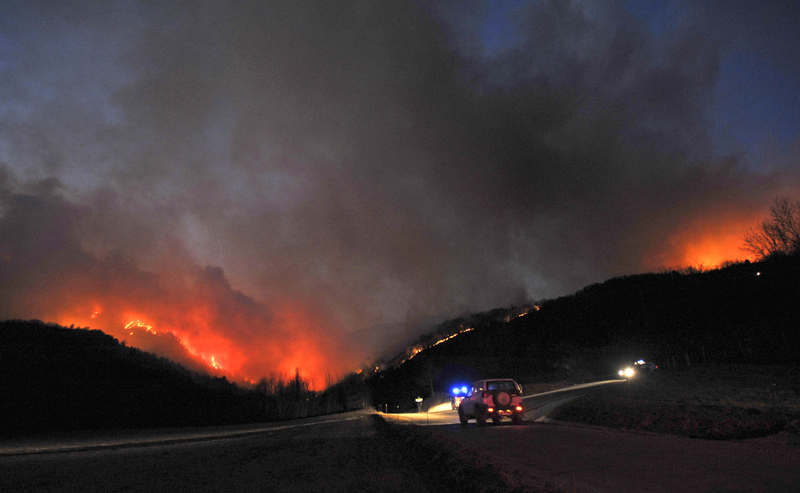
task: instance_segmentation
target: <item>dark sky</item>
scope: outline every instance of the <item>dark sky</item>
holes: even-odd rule
[[[800,70],[798,62],[800,8],[796,2],[693,1],[325,2],[43,2],[3,1],[0,15],[0,317],[34,317],[113,330],[133,314],[172,334],[207,361],[212,347],[225,347],[230,367],[250,376],[271,371],[290,371],[314,346],[316,375],[339,372],[431,320],[564,294],[610,276],[742,258],[741,236],[761,219],[775,195],[797,196],[800,119]],[[255,342],[295,348],[254,350]],[[345,337],[357,331],[358,345]]]

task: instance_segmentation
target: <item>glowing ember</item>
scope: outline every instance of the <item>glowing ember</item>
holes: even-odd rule
[[[125,324],[124,329],[128,330],[131,335],[135,332],[129,330],[133,328],[141,329],[145,331],[154,335],[158,335],[157,331],[153,329],[152,325],[146,324],[140,320],[136,319],[130,321]]]
[[[412,349],[408,355],[407,359],[402,360],[402,364],[412,359],[417,355],[426,349],[434,347],[440,344],[450,340],[460,335],[474,330],[474,327],[469,327],[465,328],[461,328],[458,332],[453,333],[438,340],[434,342],[428,346],[416,346]]]
[[[412,359],[418,354],[424,350],[424,347],[420,346],[413,347],[408,357],[408,360]]]
[[[206,365],[215,370],[224,370],[223,365],[218,360],[216,355],[212,354],[206,354],[199,351],[192,345],[186,337],[179,337],[178,339],[180,343],[187,351],[191,355],[203,361]]]
[[[431,347],[436,346],[442,343],[450,340],[464,333],[466,333],[474,330],[474,327],[467,327],[469,328],[464,328],[455,333],[441,339],[440,339],[433,343]]]

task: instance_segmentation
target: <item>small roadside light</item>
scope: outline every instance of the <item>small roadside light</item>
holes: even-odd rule
[[[756,276],[759,277],[757,276],[761,276],[761,272],[759,270],[757,273],[756,271]]]
[[[423,398],[421,397],[416,397],[415,400],[416,403],[421,403],[423,400]]]

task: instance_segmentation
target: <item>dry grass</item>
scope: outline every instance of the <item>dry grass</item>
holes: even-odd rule
[[[676,371],[663,371],[641,376],[627,383],[605,391],[590,394],[559,409],[553,417],[561,420],[576,421],[605,426],[675,434],[700,438],[727,439],[758,437],[786,431],[795,436],[800,430],[800,372],[797,368],[752,366],[727,366],[723,367],[697,367]]]

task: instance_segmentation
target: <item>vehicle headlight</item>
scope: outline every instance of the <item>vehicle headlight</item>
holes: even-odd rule
[[[624,375],[626,378],[630,378],[634,376],[635,375],[635,371],[632,367],[628,367],[624,369]]]

